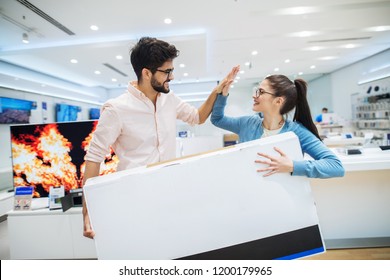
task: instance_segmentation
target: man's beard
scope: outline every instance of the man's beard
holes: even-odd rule
[[[169,82],[171,80],[167,80],[163,83],[162,84],[158,82],[155,78],[152,78],[151,81],[151,85],[154,90],[158,92],[164,93],[166,94],[170,92],[169,85],[168,83],[168,88],[165,88],[164,85],[165,82]]]

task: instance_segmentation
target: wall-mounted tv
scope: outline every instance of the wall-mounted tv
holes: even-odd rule
[[[90,108],[89,115],[89,119],[92,120],[96,120],[100,118],[100,109],[98,108]]]
[[[29,123],[29,119],[31,114],[31,110],[37,108],[37,104],[35,101],[31,101],[11,98],[4,97],[0,97],[0,124],[16,124]]]
[[[23,186],[34,186],[34,193],[33,197],[47,197],[51,186],[55,187],[64,186],[65,193],[81,187],[85,168],[84,157],[89,146],[92,134],[96,128],[97,121],[81,121],[77,122],[69,122],[41,124],[14,125],[10,126],[11,138],[12,160],[13,176],[14,187]],[[100,175],[115,172],[119,160],[112,149],[101,166]]]
[[[64,122],[77,121],[78,113],[81,112],[81,107],[77,106],[70,105],[61,103],[62,104],[56,104],[56,122]]]

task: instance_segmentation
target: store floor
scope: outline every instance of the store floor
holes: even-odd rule
[[[385,247],[383,248],[368,248],[346,249],[339,249],[327,250],[327,252],[323,254],[316,255],[311,257],[304,258],[303,260],[390,260],[390,247]],[[3,220],[5,221],[0,222],[0,260],[10,260],[10,252],[8,234],[8,225],[7,220]]]

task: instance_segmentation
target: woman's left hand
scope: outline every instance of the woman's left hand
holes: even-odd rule
[[[258,169],[257,172],[268,172],[262,176],[266,177],[276,173],[282,173],[286,172],[290,173],[293,172],[293,161],[289,158],[286,155],[283,151],[276,147],[274,147],[274,150],[280,154],[280,157],[275,156],[271,156],[263,153],[257,153],[258,155],[267,159],[269,160],[255,160],[255,163],[265,164],[269,166],[267,167],[262,169]]]

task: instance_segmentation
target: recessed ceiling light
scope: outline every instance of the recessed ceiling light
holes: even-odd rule
[[[343,47],[349,49],[357,47],[357,45],[355,44],[346,44],[348,45],[344,45]]]
[[[90,28],[91,30],[95,31],[99,30],[99,27],[95,25],[91,25]]]
[[[303,72],[299,72],[298,75],[303,75]]]
[[[117,54],[116,59],[120,60],[124,58],[120,55],[118,55]]]
[[[283,62],[287,63],[290,63],[290,59],[287,59]]]
[[[316,13],[320,11],[320,9],[316,7],[290,7],[292,8],[287,8],[278,10],[276,13],[276,14],[287,15],[301,15],[305,14]]]
[[[98,70],[97,69],[94,73],[97,75],[101,74],[102,73]]]
[[[78,63],[78,60],[76,59],[71,59],[70,62],[74,64]]]
[[[294,37],[309,37],[313,36],[318,35],[321,33],[317,31],[302,31],[300,32],[290,33],[289,36]]]
[[[314,51],[318,51],[324,49],[325,49],[325,47],[317,46],[312,46],[314,47],[309,47],[304,50]]]
[[[165,18],[167,19],[164,19],[164,23],[167,24],[171,24],[172,22],[173,21],[169,18]]]
[[[180,68],[184,68],[185,66],[186,65],[182,63],[180,64],[179,65]]]
[[[315,69],[317,67],[315,65],[311,65],[310,68],[311,69]]]
[[[364,31],[375,32],[379,32],[386,31],[390,30],[390,26],[375,26],[373,27],[365,28]]]
[[[237,76],[236,79],[239,80],[240,78],[240,76]]]
[[[243,74],[246,72],[243,70],[242,70],[238,73]]]
[[[245,66],[250,66],[251,63],[249,62],[245,62]]]
[[[257,52],[259,51],[255,50],[250,53],[253,55],[257,55],[259,53]]]
[[[280,70],[277,66],[275,69],[274,67],[274,71],[277,72]]]
[[[115,78],[110,79],[113,81],[111,82],[116,82],[118,80]]]
[[[187,77],[189,74],[188,73],[184,73],[183,76]]]
[[[335,56],[327,56],[318,58],[320,60],[332,60],[338,58]]]

